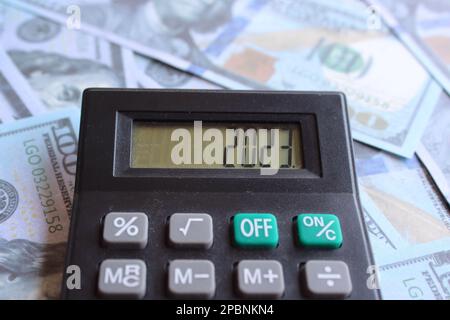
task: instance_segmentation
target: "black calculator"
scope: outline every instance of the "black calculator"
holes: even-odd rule
[[[70,273],[65,274],[61,297],[69,299],[378,299],[379,292],[368,287],[369,270],[373,263],[360,205],[354,169],[351,138],[344,94],[337,93],[308,92],[163,90],[87,89],[83,97],[75,196],[65,270],[79,269],[81,286],[70,286]]]

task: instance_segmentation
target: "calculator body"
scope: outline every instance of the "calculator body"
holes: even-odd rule
[[[103,297],[99,292],[99,269],[102,262],[109,259],[139,259],[147,265],[143,299],[163,299],[180,298],[170,292],[168,270],[172,260],[207,260],[215,267],[215,290],[209,298],[219,299],[264,298],[264,296],[242,294],[237,287],[237,265],[244,260],[258,261],[265,260],[277,261],[283,267],[284,287],[280,299],[307,299],[316,297],[306,292],[302,268],[309,261],[342,261],[347,265],[351,280],[351,290],[346,299],[378,299],[379,291],[368,288],[369,268],[373,263],[358,194],[354,168],[350,131],[344,95],[337,93],[320,93],[240,91],[89,89],[84,92],[80,133],[76,187],[66,262],[66,267],[77,265],[81,272],[81,289],[67,289],[66,282],[70,274],[66,273],[62,289],[62,297],[68,299],[97,299]],[[261,175],[258,169],[196,169],[130,168],[132,126],[134,121],[192,122],[199,120],[216,123],[224,122],[299,123],[301,127],[303,168],[296,170],[280,170],[276,175]],[[141,212],[148,217],[147,243],[145,247],[129,249],[105,245],[103,237],[105,217],[109,212]],[[275,216],[278,229],[278,244],[272,248],[249,248],[237,246],[233,238],[233,219],[236,213],[269,213]],[[328,249],[303,246],[298,243],[296,219],[302,213],[331,213],[339,218],[343,240],[340,248]],[[205,213],[212,218],[213,242],[209,248],[175,247],[168,239],[170,217],[175,213]],[[188,295],[181,298],[196,298]]]

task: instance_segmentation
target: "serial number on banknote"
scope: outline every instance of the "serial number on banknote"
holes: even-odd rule
[[[63,230],[63,225],[60,223],[61,219],[57,210],[53,192],[51,190],[51,186],[48,180],[48,176],[44,167],[42,158],[39,154],[39,148],[36,143],[35,139],[25,140],[24,144],[25,152],[28,157],[27,160],[32,167],[31,173],[33,177],[34,184],[37,191],[45,220],[48,226],[48,231],[51,233],[59,232]]]

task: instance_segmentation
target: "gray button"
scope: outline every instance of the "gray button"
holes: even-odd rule
[[[195,298],[201,298],[205,299],[212,298],[215,293],[215,269],[213,263],[207,260],[172,260],[169,265],[169,270],[168,285],[169,293],[176,297]]]
[[[282,265],[278,261],[272,260],[243,260],[238,263],[237,270],[237,279],[238,291],[242,296],[250,298],[271,298],[275,299],[283,296],[285,288]]]
[[[139,299],[145,296],[146,288],[146,265],[142,260],[130,259],[108,259],[101,262],[98,286],[98,290],[101,296],[113,298],[126,298]]]
[[[202,248],[207,249],[211,247],[213,243],[213,228],[212,219],[210,215],[202,213],[175,213],[170,216],[169,227],[169,240],[172,245],[178,247]]]
[[[103,237],[104,243],[109,246],[116,246],[124,248],[145,248],[147,244],[148,232],[148,218],[146,214],[138,212],[112,212],[107,214],[104,220]]]
[[[302,285],[308,296],[320,298],[344,298],[350,295],[352,291],[352,285],[349,270],[347,264],[341,261],[314,260],[306,262],[302,269],[304,278]]]

